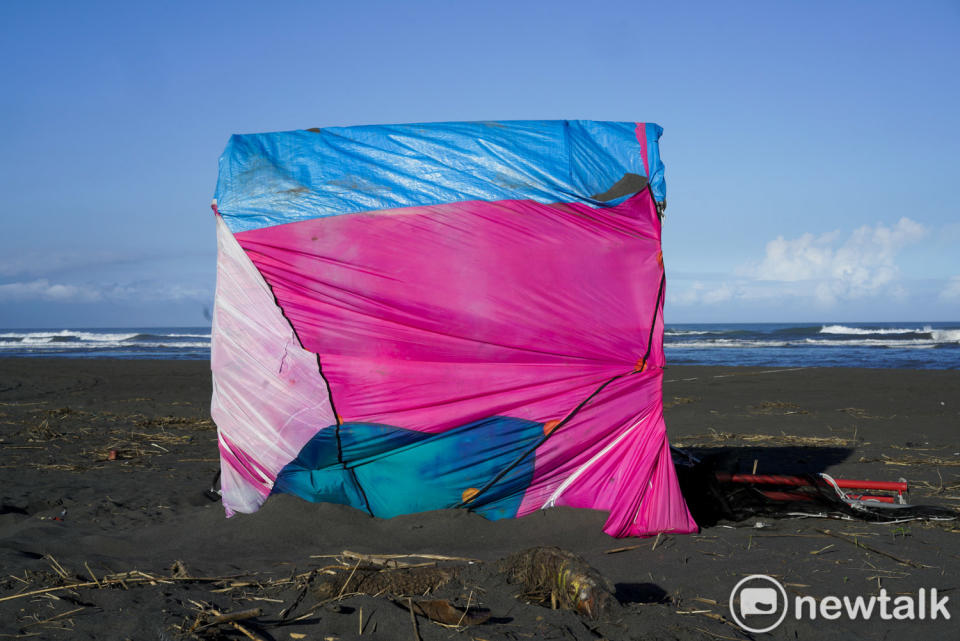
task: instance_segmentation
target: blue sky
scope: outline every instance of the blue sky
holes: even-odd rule
[[[209,209],[220,154],[230,134],[355,124],[495,119],[580,119],[650,121],[662,124],[669,203],[664,231],[664,255],[668,273],[667,322],[838,321],[960,321],[960,206],[955,192],[960,144],[960,4],[954,1],[903,2],[513,2],[194,3],[0,3],[0,220],[0,327],[202,325],[212,301],[215,276],[214,220]]]

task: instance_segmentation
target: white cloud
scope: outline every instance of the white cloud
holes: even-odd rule
[[[27,282],[16,282],[4,284],[0,284],[0,301],[20,301],[35,300],[55,302],[91,302],[101,299],[101,294],[97,290],[66,284],[51,283],[46,279],[38,279]]]
[[[948,280],[944,289],[940,293],[939,298],[944,301],[960,301],[960,275],[954,276]]]
[[[702,298],[703,302],[707,304],[713,304],[723,302],[730,300],[734,297],[734,289],[728,284],[723,282],[719,287],[708,290],[703,293]]]
[[[904,216],[892,228],[880,223],[875,226],[862,226],[841,242],[840,233],[835,231],[817,236],[807,234],[789,241],[780,236],[767,244],[765,256],[752,273],[756,279],[790,282],[803,281],[816,281],[813,290],[815,296],[820,302],[829,304],[841,299],[850,299],[876,295],[887,289],[898,278],[899,270],[894,260],[901,249],[920,240],[927,234],[927,229],[921,224]]]
[[[207,302],[213,297],[212,289],[178,283],[158,283],[146,281],[140,281],[124,284],[73,284],[53,283],[46,279],[38,279],[31,281],[0,284],[0,302],[27,301],[38,301],[64,303],[76,303],[95,302],[104,300],[122,303],[196,301]]]
[[[672,298],[678,305],[709,304],[731,301],[753,301],[804,300],[822,307],[829,307],[839,302],[884,295],[900,298],[906,297],[906,291],[898,281],[900,272],[895,260],[902,249],[918,242],[928,234],[927,228],[920,223],[905,217],[890,227],[882,223],[857,228],[845,237],[839,230],[817,235],[810,233],[791,239],[779,237],[766,244],[763,258],[736,270],[739,278],[709,286],[696,282]]]
[[[830,267],[833,258],[831,246],[839,236],[837,231],[817,236],[808,233],[794,240],[786,240],[781,236],[769,242],[766,247],[766,254],[763,260],[758,266],[741,268],[741,271],[762,280],[796,281],[813,279]]]
[[[212,298],[213,292],[210,287],[201,287],[179,283],[159,283],[151,281],[137,281],[125,284],[114,284],[104,290],[105,297],[120,302],[150,302],[196,300],[206,301]]]

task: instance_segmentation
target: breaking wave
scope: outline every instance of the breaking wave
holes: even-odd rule
[[[932,330],[931,333],[933,340],[938,343],[956,343],[960,344],[960,329],[945,329],[941,330]]]
[[[116,333],[70,330],[54,331],[12,332],[0,333],[0,339],[17,339],[23,342],[34,342],[38,343],[56,341],[83,341],[96,342],[128,340],[138,335],[134,333]]]
[[[786,347],[790,345],[789,341],[738,340],[736,339],[716,339],[714,340],[688,341],[677,343],[665,342],[665,348],[672,348],[677,349],[681,348],[694,349],[727,348],[753,348],[776,347]]]
[[[892,335],[915,334],[931,334],[933,330],[929,325],[922,328],[868,328],[850,327],[843,325],[825,325],[820,329],[819,333],[824,334],[851,335]]]
[[[57,329],[56,330],[0,331],[0,356],[34,356],[89,357],[202,359],[209,358],[211,333],[205,328],[185,328],[166,331],[160,327],[128,330]]]
[[[665,348],[678,349],[682,348],[691,349],[730,348],[752,349],[757,348],[814,346],[834,348],[851,347],[921,348],[934,348],[940,344],[955,343],[960,343],[960,330],[945,330],[942,336],[925,339],[920,338],[904,339],[879,339],[869,338],[840,340],[832,339],[816,339],[804,338],[796,340],[741,340],[724,338],[709,340],[694,340],[679,342],[665,342]]]
[[[712,365],[734,365],[856,367],[895,367],[933,369],[960,369],[960,323],[841,323],[686,325],[667,327],[664,342],[668,363]]]

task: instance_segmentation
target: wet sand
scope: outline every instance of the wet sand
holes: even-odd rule
[[[263,614],[241,625],[265,639],[393,639],[724,639],[752,638],[731,621],[726,601],[736,581],[758,572],[780,579],[790,596],[904,594],[931,587],[950,597],[951,621],[798,621],[792,613],[767,639],[956,638],[960,627],[960,522],[877,525],[836,520],[751,518],[741,522],[722,522],[693,535],[617,540],[602,534],[604,513],[557,508],[519,519],[491,522],[465,511],[441,511],[382,520],[343,506],[310,504],[288,496],[272,497],[259,513],[225,520],[221,506],[203,495],[218,467],[215,430],[209,419],[210,375],[206,362],[39,359],[3,359],[0,370],[0,600],[0,638],[89,639],[247,638],[225,624],[187,633],[201,608],[230,612],[259,606]],[[759,473],[826,472],[838,477],[910,481],[910,502],[960,507],[960,371],[717,368],[668,367],[663,389],[670,440],[697,453],[722,452],[750,472],[755,462]],[[280,626],[279,613],[295,602],[312,570],[333,564],[344,549],[362,553],[429,553],[477,559],[462,579],[436,593],[460,605],[481,603],[493,615],[489,622],[457,631],[420,618],[415,632],[408,612],[381,596],[347,596],[312,612],[308,593]],[[613,583],[622,606],[601,622],[531,602],[492,568],[495,560],[536,545],[556,545],[581,555]]]

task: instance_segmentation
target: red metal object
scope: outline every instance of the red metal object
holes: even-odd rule
[[[839,487],[845,489],[859,489],[876,490],[895,491],[899,493],[908,491],[908,486],[906,482],[892,482],[864,480],[834,479]]]
[[[772,491],[769,490],[765,491],[761,491],[763,495],[772,500],[789,501],[811,501],[813,500],[811,496],[807,494],[796,492],[790,492]]]
[[[721,482],[800,487],[820,485],[820,483],[813,482],[808,478],[796,476],[737,474],[717,473],[716,478]],[[860,489],[890,491],[900,493],[908,491],[907,482],[894,482],[846,479],[834,479],[838,487],[845,489]]]

